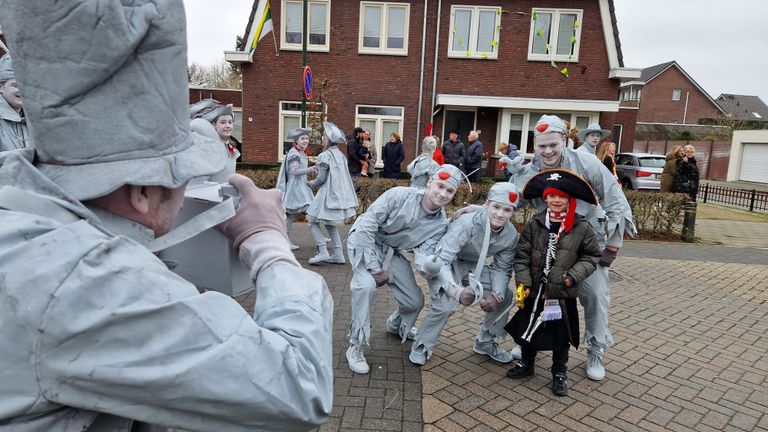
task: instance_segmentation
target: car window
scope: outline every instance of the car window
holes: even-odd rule
[[[661,157],[640,157],[639,160],[639,166],[644,167],[663,168],[665,164],[665,158]]]
[[[631,165],[632,159],[633,158],[629,155],[618,155],[616,162],[617,165]]]

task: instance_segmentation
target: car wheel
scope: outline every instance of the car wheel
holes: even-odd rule
[[[630,189],[630,190],[633,189],[632,186],[630,179],[625,177],[621,182],[623,188]]]

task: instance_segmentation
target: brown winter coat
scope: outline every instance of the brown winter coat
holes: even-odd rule
[[[577,285],[593,273],[601,256],[601,251],[594,232],[588,223],[576,220],[570,232],[564,233],[558,242],[555,260],[550,270],[544,290],[545,298],[556,299],[577,298]],[[545,211],[535,215],[525,227],[518,243],[514,266],[516,281],[518,285],[522,283],[526,288],[536,287],[539,281],[545,261],[545,255],[548,244],[549,230],[545,227],[546,215]],[[569,287],[565,287],[565,279],[567,275],[571,276],[575,282]]]
[[[673,192],[674,185],[678,170],[679,159],[676,154],[668,154],[666,157],[666,163],[663,169],[660,186],[660,191],[669,193]]]

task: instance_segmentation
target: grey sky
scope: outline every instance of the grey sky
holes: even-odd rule
[[[615,4],[625,66],[643,68],[675,59],[687,73],[714,98],[723,93],[757,95],[768,104],[768,26],[764,23],[768,15],[768,3],[764,0],[615,0]],[[184,0],[187,11],[190,62],[210,64],[223,60],[223,51],[234,49],[235,37],[243,33],[254,0]]]

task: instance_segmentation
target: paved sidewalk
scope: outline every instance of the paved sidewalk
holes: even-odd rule
[[[311,268],[324,275],[335,300],[334,342],[335,394],[333,414],[320,431],[513,431],[517,430],[578,431],[659,431],[666,430],[715,431],[768,430],[768,382],[768,251],[706,245],[629,241],[613,266],[611,325],[616,343],[606,354],[607,379],[598,383],[585,378],[585,349],[572,350],[569,363],[569,397],[556,397],[549,391],[551,355],[540,353],[535,376],[517,382],[504,377],[507,367],[472,352],[473,338],[483,314],[477,307],[458,310],[450,319],[431,360],[421,369],[407,362],[410,342],[403,345],[384,331],[384,321],[396,304],[387,288],[379,291],[373,316],[373,352],[368,355],[373,370],[367,375],[357,375],[348,370],[344,356],[350,312],[348,283],[351,276],[348,266],[326,265]],[[295,242],[303,247],[296,254],[302,265],[314,253],[306,224],[295,224]],[[253,293],[238,300],[252,310]],[[514,344],[508,340],[502,346],[509,350]]]

